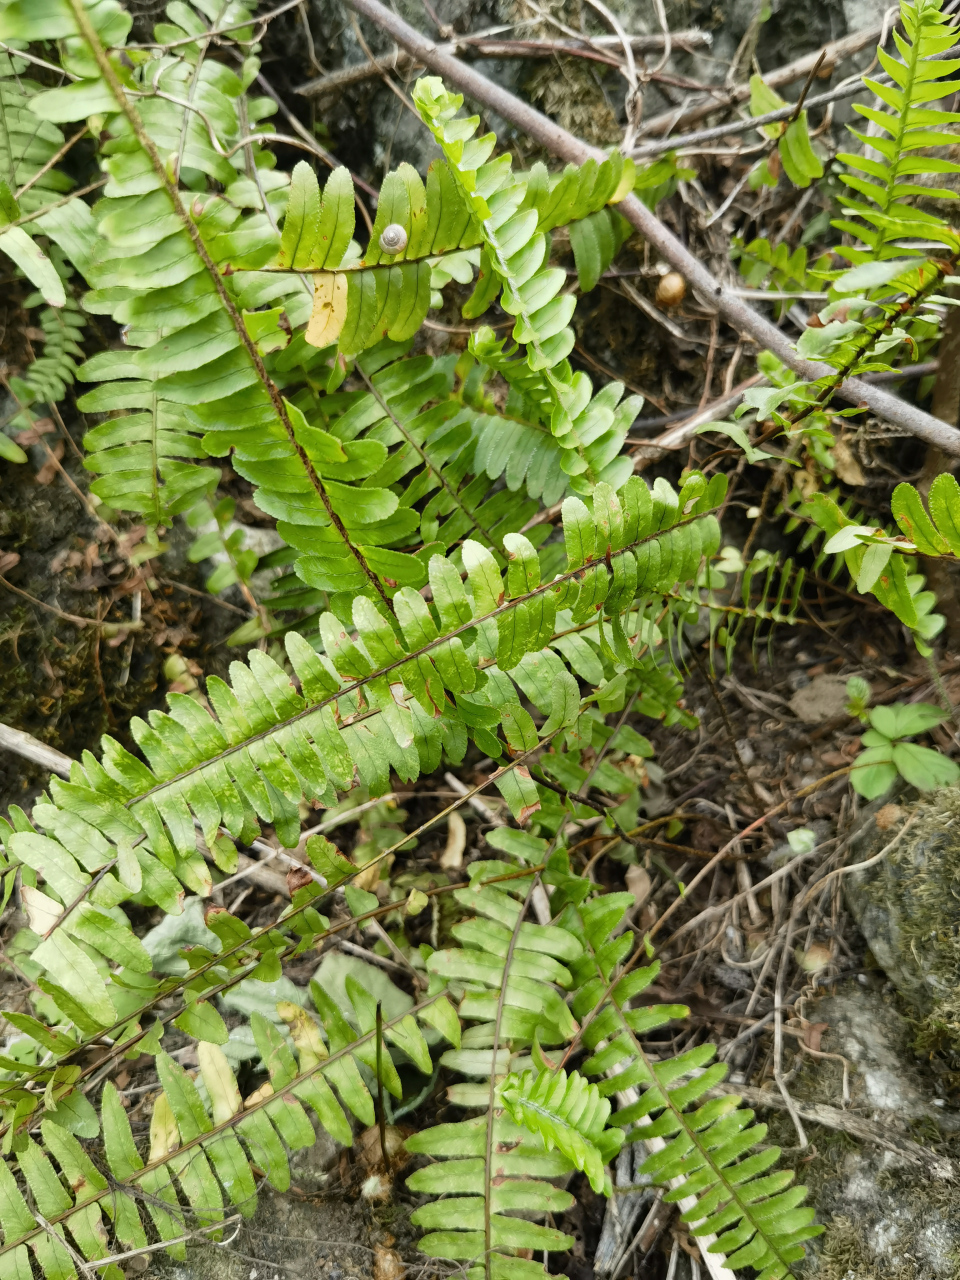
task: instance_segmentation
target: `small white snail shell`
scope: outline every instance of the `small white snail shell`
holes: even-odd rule
[[[387,255],[394,256],[402,252],[407,246],[408,238],[404,227],[399,224],[393,223],[385,227],[379,238],[380,249]]]

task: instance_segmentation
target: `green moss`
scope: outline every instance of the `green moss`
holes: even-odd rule
[[[524,85],[526,91],[545,113],[576,135],[596,145],[607,145],[619,142],[622,132],[614,112],[589,69],[590,64],[582,60],[560,56],[535,70]]]
[[[947,788],[919,804],[920,815],[905,839],[889,853],[875,873],[862,881],[857,890],[891,918],[890,936],[902,974],[891,974],[902,989],[904,976],[916,990],[911,991],[907,1016],[916,1028],[915,1050],[924,1055],[938,1052],[960,1057],[960,788]],[[885,843],[891,832],[882,836]]]

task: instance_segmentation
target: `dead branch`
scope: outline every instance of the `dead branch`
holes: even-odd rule
[[[591,58],[619,67],[619,60],[612,54],[606,58],[584,41],[536,39],[501,39],[480,34],[458,38],[436,46],[450,53],[487,58],[547,58],[558,54]],[[399,49],[366,62],[348,66],[309,81],[295,88],[294,92],[305,97],[323,97],[392,70],[411,71],[419,64],[417,58]],[[689,52],[699,48],[709,48],[713,40],[708,32],[691,29],[671,36],[672,48]],[[661,33],[647,35],[631,35],[627,37],[633,52],[655,52],[665,48],[665,36]],[[590,45],[611,46],[619,43],[616,37],[591,37]]]

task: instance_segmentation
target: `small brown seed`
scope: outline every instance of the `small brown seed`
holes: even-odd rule
[[[682,302],[686,293],[686,283],[682,275],[676,272],[669,272],[661,278],[656,291],[655,300],[659,307],[678,307]]]

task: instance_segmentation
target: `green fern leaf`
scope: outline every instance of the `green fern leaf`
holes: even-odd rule
[[[562,1070],[555,1072],[526,1072],[521,1076],[508,1076],[499,1089],[499,1099],[513,1119],[542,1137],[547,1150],[558,1148],[577,1169],[585,1173],[594,1191],[601,1191],[604,1184],[604,1158],[597,1146],[610,1112],[610,1103],[601,1097],[596,1085],[591,1085],[577,1073],[567,1074]]]

